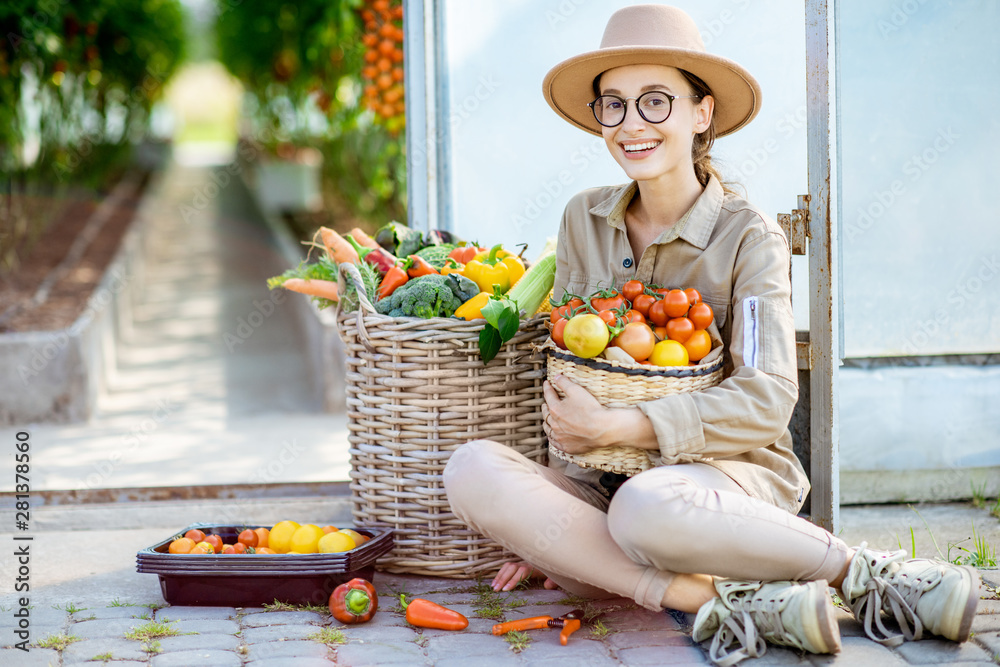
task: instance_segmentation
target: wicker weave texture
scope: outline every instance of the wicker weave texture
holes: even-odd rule
[[[530,459],[544,464],[547,454],[542,412],[545,357],[533,349],[546,338],[545,318],[530,319],[485,368],[479,356],[478,337],[484,323],[449,319],[392,318],[370,313],[339,313],[338,327],[345,345],[347,398],[353,513],[357,525],[394,528],[395,548],[379,560],[377,568],[392,572],[468,579],[496,572],[503,563],[516,557],[468,527],[451,512],[441,475],[453,451],[463,443],[482,438],[506,444]]]
[[[654,371],[642,371],[631,374],[613,369],[616,364],[595,362],[576,358],[568,354],[554,351],[548,346],[548,378],[560,374],[586,388],[604,406],[615,408],[629,407],[636,404],[669,395],[696,391],[714,386],[721,382],[723,373],[721,354],[713,355],[713,361],[682,370],[679,377],[668,373],[658,374]],[[658,457],[655,452],[631,447],[608,447],[598,448],[581,455],[567,453],[550,445],[548,454],[583,467],[594,468],[629,475],[633,475],[656,466]],[[547,417],[547,410],[543,410],[543,417]]]

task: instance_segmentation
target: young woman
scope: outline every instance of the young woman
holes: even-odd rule
[[[544,79],[543,92],[551,107],[571,124],[601,137],[631,182],[579,192],[566,207],[560,227],[555,293],[591,294],[599,285],[621,284],[634,277],[646,283],[697,288],[712,308],[725,345],[725,379],[718,386],[699,392],[667,396],[626,409],[606,409],[583,388],[562,377],[544,387],[551,445],[573,454],[612,444],[655,450],[663,463],[616,486],[606,475],[553,458],[543,467],[497,443],[476,440],[458,449],[443,474],[449,499],[458,517],[525,560],[504,565],[492,583],[496,590],[508,590],[533,573],[545,573],[547,586],[591,597],[625,596],[650,609],[672,608],[697,614],[693,635],[698,642],[713,637],[710,658],[723,665],[764,653],[763,639],[816,653],[838,652],[840,639],[828,585],[839,589],[870,637],[887,645],[921,637],[925,631],[961,642],[968,638],[980,587],[975,569],[926,560],[904,560],[902,554],[850,547],[835,536],[797,516],[810,484],[793,451],[788,425],[798,395],[787,242],[780,228],[767,216],[723,186],[708,156],[715,137],[732,133],[752,120],[761,105],[757,81],[737,63],[706,52],[694,21],[680,9],[645,4],[618,11],[610,19],[600,48],[557,64]],[[903,634],[892,634],[880,620],[883,609],[897,618]]]

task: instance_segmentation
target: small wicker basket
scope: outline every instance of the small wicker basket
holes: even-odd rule
[[[543,346],[548,357],[547,374],[550,379],[557,374],[564,376],[587,389],[603,405],[617,408],[630,406],[669,395],[696,391],[714,386],[721,382],[723,373],[723,358],[720,339],[713,331],[713,350],[699,365],[684,367],[647,367],[636,364],[627,365],[604,359],[585,359],[558,348],[550,340]],[[656,452],[632,447],[602,447],[580,455],[568,453],[549,444],[549,455],[586,468],[593,468],[628,475],[638,474],[659,464]],[[547,409],[543,405],[543,416],[547,418]],[[545,432],[548,437],[548,425],[546,421]]]
[[[453,451],[467,441],[484,438],[505,444],[534,461],[545,464],[547,455],[542,412],[545,357],[535,349],[548,335],[545,316],[528,320],[487,366],[479,358],[478,339],[484,321],[466,321],[453,318],[393,318],[378,314],[365,294],[357,268],[341,264],[341,279],[351,279],[358,288],[360,307],[356,312],[338,312],[337,324],[346,352],[346,391],[351,464],[352,513],[357,526],[393,528],[395,547],[379,559],[376,568],[390,572],[470,579],[495,572],[505,562],[517,557],[467,526],[451,512],[441,475]]]

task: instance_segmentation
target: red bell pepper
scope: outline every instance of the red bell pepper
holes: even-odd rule
[[[342,623],[349,624],[363,623],[369,620],[375,615],[378,605],[378,599],[374,586],[365,579],[355,578],[335,588],[329,600],[329,609],[332,616]]]

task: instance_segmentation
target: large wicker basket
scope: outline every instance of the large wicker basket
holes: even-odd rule
[[[700,364],[686,367],[647,367],[636,364],[631,366],[602,359],[583,359],[556,347],[549,341],[543,346],[548,356],[547,373],[549,378],[559,373],[587,389],[603,405],[610,407],[626,407],[672,394],[691,392],[715,386],[721,382],[723,373],[723,360],[721,342],[713,328],[714,349]],[[550,444],[549,455],[586,468],[593,468],[621,474],[633,475],[658,465],[658,455],[652,451],[631,447],[601,447],[580,455],[568,453]],[[547,410],[543,407],[543,415],[547,417]],[[544,429],[548,435],[547,422]]]
[[[451,453],[463,443],[483,437],[506,445],[542,464],[548,458],[541,411],[546,358],[534,349],[548,336],[543,317],[523,322],[516,336],[501,348],[495,359],[485,366],[479,356],[478,339],[483,320],[469,322],[452,318],[392,318],[377,314],[364,292],[356,267],[342,264],[342,275],[359,285],[360,308],[354,312],[338,312],[337,324],[346,352],[346,389],[351,465],[352,512],[357,526],[394,528],[394,549],[378,560],[377,568],[391,572],[469,579],[495,572],[503,563],[516,557],[468,527],[452,513],[441,478]]]

